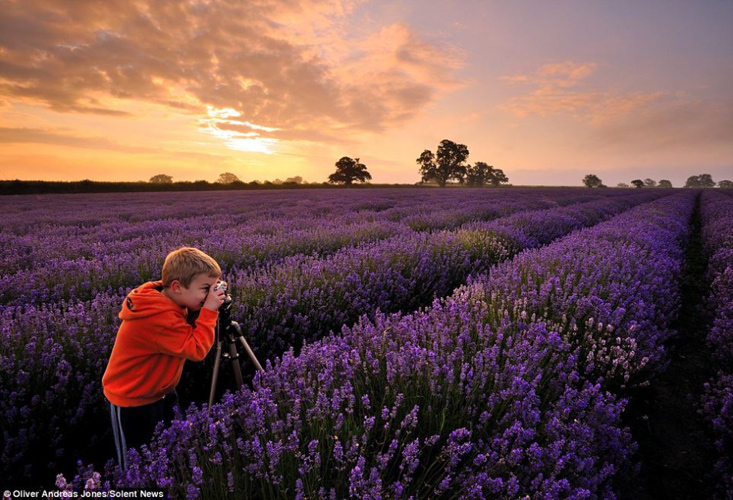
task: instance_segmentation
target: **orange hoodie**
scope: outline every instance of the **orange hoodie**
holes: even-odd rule
[[[179,306],[169,298],[161,293],[162,281],[145,283],[128,294],[118,315],[122,320],[108,364],[102,380],[105,395],[109,401],[118,406],[125,407],[139,406],[156,402],[175,389],[180,380],[185,360],[202,361],[212,347],[218,311],[202,308],[194,328],[186,321],[187,309]]]

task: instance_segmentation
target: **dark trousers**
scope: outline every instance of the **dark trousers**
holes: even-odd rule
[[[127,470],[127,451],[131,448],[139,448],[143,445],[149,443],[159,422],[169,425],[175,416],[175,408],[180,409],[177,393],[174,391],[155,403],[134,407],[119,407],[109,402],[113,433],[119,463],[123,470]]]

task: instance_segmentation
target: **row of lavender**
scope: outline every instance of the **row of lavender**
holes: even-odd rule
[[[251,270],[236,270],[229,275],[235,302],[233,316],[240,320],[257,353],[267,359],[282,354],[287,348],[317,339],[326,332],[354,323],[363,313],[372,318],[377,311],[385,312],[410,311],[429,304],[434,298],[448,295],[471,275],[481,274],[497,263],[507,259],[522,250],[543,246],[571,231],[596,224],[636,205],[654,198],[643,193],[608,199],[603,199],[551,209],[524,211],[492,221],[476,221],[465,224],[457,230],[395,236],[386,240],[344,249],[324,258],[299,255],[286,259],[279,265]]]
[[[4,341],[0,370],[3,382],[0,409],[4,431],[1,459],[7,476],[7,468],[26,467],[15,475],[30,474],[32,470],[28,457],[39,456],[46,458],[48,449],[53,449],[60,460],[74,455],[74,443],[85,443],[91,449],[97,446],[103,432],[90,431],[89,422],[106,422],[99,383],[118,323],[116,316],[122,295],[99,293],[92,301],[76,301],[2,308],[1,315]],[[330,320],[335,328],[379,307],[407,310],[417,306],[416,295],[429,302],[432,296],[448,294],[472,269],[483,269],[505,255],[504,249],[511,247],[513,252],[525,245],[537,246],[579,227],[591,224],[649,198],[636,195],[624,199],[602,200],[576,206],[513,216],[494,222],[491,236],[487,226],[481,234],[478,229],[459,230],[460,236],[438,231],[432,245],[426,235],[417,234],[399,245],[373,244],[365,254],[364,248],[346,249],[330,260],[312,259],[318,269],[329,269],[328,279],[319,276],[320,297],[334,290],[361,296],[363,309],[351,308],[351,301],[319,303],[311,302],[316,288],[312,283],[301,286],[298,298],[308,305],[289,302],[290,306],[317,313],[325,308],[338,320]],[[271,282],[261,282],[259,288],[250,287],[250,293],[238,298],[250,301],[250,314],[244,320],[256,322],[259,316],[277,319],[279,314],[289,317],[287,308],[271,312],[271,303],[261,303],[258,310],[251,305],[270,292]],[[281,354],[288,345],[270,337],[262,328],[253,332],[264,359]],[[327,331],[322,320],[304,330],[299,322],[290,331],[292,341],[314,340]],[[207,384],[210,373],[200,367],[189,373],[191,387],[195,378]],[[279,284],[288,290],[297,289],[281,279]],[[500,252],[481,254],[488,248],[500,248]],[[369,294],[358,290],[370,282]],[[355,275],[357,269],[366,270],[369,274]],[[403,275],[412,277],[407,281],[397,279]],[[295,327],[301,328],[297,336],[292,336]],[[453,266],[464,266],[456,272],[451,271]],[[383,298],[392,296],[391,303],[385,303]],[[429,290],[422,297],[419,290]]]
[[[709,258],[708,278],[711,283],[709,303],[713,318],[713,325],[707,339],[717,371],[715,378],[706,384],[702,402],[702,411],[715,437],[715,447],[718,453],[718,459],[715,465],[716,493],[719,498],[733,498],[733,230],[733,197],[717,192],[705,191],[702,197],[701,213],[703,225],[702,230],[704,250]]]
[[[155,197],[137,194],[117,195],[110,198],[57,196],[40,201],[30,197],[0,200],[5,214],[0,239],[3,250],[0,256],[0,304],[19,305],[69,299],[90,299],[100,292],[115,293],[158,275],[161,260],[171,249],[185,245],[205,247],[225,268],[249,269],[297,254],[327,255],[343,247],[423,231],[455,228],[468,221],[493,219],[523,210],[555,207],[594,199],[627,196],[622,192],[595,194],[570,190],[550,190],[545,192],[477,190],[463,193],[461,197],[442,191],[418,190],[374,190],[368,201],[350,192],[303,191],[284,199],[280,193],[258,193],[215,195],[208,193],[185,194],[175,193]]]
[[[316,340],[331,330],[338,331],[342,325],[352,325],[363,314],[372,319],[377,312],[411,311],[429,304],[434,298],[448,295],[471,275],[477,275],[522,250],[542,246],[574,230],[595,224],[635,205],[651,199],[648,193],[637,193],[622,198],[604,199],[552,209],[522,212],[492,221],[471,222],[454,231],[440,231],[429,234],[412,234],[345,249],[325,258],[298,256],[287,259],[281,264],[267,268],[232,273],[230,281],[235,299],[233,315],[243,326],[247,337],[259,359],[273,359],[292,347],[297,351],[303,343]],[[188,400],[191,393],[202,393],[206,387],[202,383],[213,368],[210,360],[187,371],[183,386],[188,390],[183,394]]]
[[[664,360],[664,344],[678,309],[678,279],[696,193],[686,192],[643,205],[598,226],[581,231],[544,248],[525,252],[423,311],[407,315],[379,315],[305,347],[297,357],[291,352],[255,380],[254,389],[245,388],[213,407],[211,416],[196,408],[133,457],[130,471],[111,470],[107,485],[89,470],[76,479],[93,487],[164,487],[176,496],[192,498],[223,498],[235,491],[239,496],[265,498],[520,498],[614,498],[615,482],[633,474],[634,441],[621,423],[626,385],[646,382]]]

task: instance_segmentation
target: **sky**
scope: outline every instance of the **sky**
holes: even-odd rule
[[[426,148],[434,152],[444,138],[469,147],[469,164],[481,161],[503,170],[513,185],[581,185],[584,175],[594,173],[609,187],[636,179],[668,180],[681,187],[689,176],[710,173],[715,181],[733,178],[733,0],[503,0],[0,0],[0,179],[51,180],[147,181],[156,174],[172,175],[174,181],[215,180],[226,171],[246,182],[302,177],[307,182],[325,182],[341,157],[359,158],[377,183],[414,183],[421,180],[416,160]]]

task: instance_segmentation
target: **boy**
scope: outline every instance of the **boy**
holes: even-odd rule
[[[119,315],[122,320],[108,364],[102,380],[105,395],[110,403],[113,430],[119,463],[126,470],[126,453],[128,448],[137,448],[151,439],[158,421],[169,423],[173,418],[173,408],[178,406],[176,387],[180,379],[185,360],[202,361],[213,346],[218,310],[225,298],[225,291],[215,286],[219,281],[221,269],[215,260],[198,249],[183,247],[168,254],[162,268],[162,280],[143,284],[127,295]],[[191,312],[200,312],[193,326],[186,319]]]

